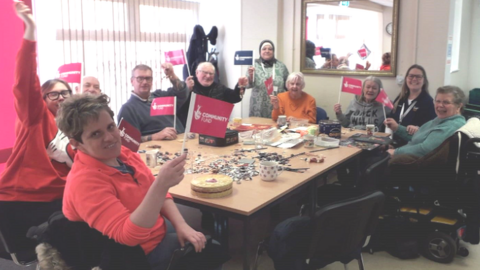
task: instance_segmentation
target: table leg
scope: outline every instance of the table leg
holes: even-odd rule
[[[250,270],[249,259],[249,254],[248,249],[249,245],[248,241],[249,225],[249,221],[248,219],[243,221],[243,245],[242,249],[243,253],[243,269],[246,270]]]
[[[228,249],[229,247],[229,221],[228,217],[219,214],[214,214],[215,218],[214,223],[214,239],[218,240],[222,246]]]
[[[310,184],[310,216],[313,217],[314,217],[316,211],[317,199],[317,179],[314,179]]]

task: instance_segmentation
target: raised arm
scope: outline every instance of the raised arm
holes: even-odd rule
[[[24,39],[17,55],[15,71],[15,79],[13,88],[13,92],[15,97],[15,106],[19,120],[25,125],[32,125],[37,123],[43,116],[42,111],[46,110],[46,105],[43,99],[37,74],[35,31],[36,27],[35,23],[28,7],[22,2],[18,1],[14,3],[14,9],[19,18],[21,18],[25,25]]]

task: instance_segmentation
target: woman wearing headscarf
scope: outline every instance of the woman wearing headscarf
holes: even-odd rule
[[[249,117],[258,117],[271,118],[271,113],[273,108],[269,96],[286,91],[285,84],[287,78],[289,74],[287,67],[281,62],[276,59],[274,55],[275,48],[273,42],[269,40],[264,40],[259,45],[260,58],[255,60],[254,66],[250,67],[247,72],[248,82],[247,88],[252,88],[252,92],[250,100],[250,104]],[[268,93],[265,83],[269,78],[272,78],[274,90],[270,93]]]

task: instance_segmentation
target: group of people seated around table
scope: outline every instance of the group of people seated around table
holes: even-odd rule
[[[15,2],[15,10],[25,24],[24,39],[17,57],[15,82],[13,90],[18,118],[16,126],[17,139],[0,181],[0,201],[9,202],[19,214],[15,233],[22,239],[29,227],[44,223],[54,211],[61,210],[70,221],[82,221],[121,244],[142,247],[153,269],[165,269],[172,252],[187,241],[192,243],[198,253],[205,247],[206,239],[202,233],[194,230],[186,223],[168,192],[169,188],[178,184],[184,177],[185,154],[165,163],[155,178],[138,154],[122,146],[113,111],[109,107],[109,98],[102,93],[98,79],[90,76],[84,78],[82,88],[76,90],[83,93],[74,95],[69,84],[59,79],[49,80],[40,86],[37,75],[35,23],[28,7],[21,2]],[[125,120],[141,131],[142,141],[175,139],[178,133],[184,132],[191,92],[232,103],[241,102],[246,88],[251,88],[249,116],[277,119],[279,115],[307,119],[312,124],[316,123],[316,100],[304,91],[305,79],[301,72],[289,73],[287,67],[275,58],[275,46],[270,40],[260,42],[260,56],[233,89],[214,81],[215,67],[209,63],[200,63],[195,74],[182,81],[175,75],[171,64],[162,64],[163,72],[173,85],[168,91],[157,90],[152,92],[152,69],[145,65],[138,65],[132,70],[131,79],[133,90],[130,98],[121,108],[116,120]],[[394,108],[384,117],[382,104],[375,100],[383,86],[379,78],[371,76],[364,80],[361,96],[354,98],[345,111],[339,103],[333,106],[336,116],[344,127],[364,129],[366,124],[374,124],[382,131],[385,126],[392,130],[395,143],[389,151],[393,155],[405,153],[422,156],[433,150],[465,123],[462,113],[465,96],[462,90],[454,86],[439,87],[433,99],[429,94],[427,74],[420,65],[412,65],[408,70],[401,92],[394,101]],[[152,99],[163,96],[177,96],[177,122],[174,129],[174,118],[169,116],[149,116]],[[269,95],[264,82],[269,77],[273,78],[274,91]]]

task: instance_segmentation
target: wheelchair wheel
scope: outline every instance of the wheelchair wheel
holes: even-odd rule
[[[438,231],[430,234],[427,237],[424,244],[424,250],[425,257],[433,261],[441,263],[450,263],[454,258],[457,252],[457,245],[455,241],[452,237],[447,234]]]

